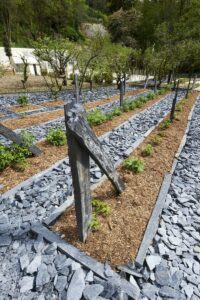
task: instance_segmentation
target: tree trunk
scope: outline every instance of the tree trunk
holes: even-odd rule
[[[168,75],[167,84],[170,84],[171,83],[172,71],[169,71]]]
[[[124,73],[124,96],[126,92],[126,73]]]
[[[94,90],[93,89],[93,82],[91,78],[90,83],[90,91]]]
[[[189,75],[189,80],[186,94],[186,99],[188,99],[188,96],[190,87],[191,79],[191,75]]]
[[[154,81],[154,91],[156,94],[157,90],[157,79],[155,74]]]
[[[148,84],[149,78],[148,74],[147,73],[145,80],[144,87],[144,89],[146,89]]]
[[[194,78],[192,86],[192,89],[190,90],[194,91],[197,77],[197,75],[195,75]]]

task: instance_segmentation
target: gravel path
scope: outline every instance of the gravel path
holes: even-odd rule
[[[43,241],[41,236],[36,237],[30,234],[30,225],[47,217],[72,194],[72,183],[68,159],[66,159],[56,167],[53,168],[40,177],[30,181],[27,185],[22,187],[13,193],[1,197],[0,202],[0,261],[1,265],[0,278],[0,299],[4,300],[11,299],[63,299],[74,300],[84,299],[99,300],[108,299],[115,300],[119,299],[128,300],[127,296],[121,290],[119,277],[112,272],[107,264],[105,264],[105,275],[112,278],[106,283],[92,273],[58,251],[56,244],[49,244]],[[131,119],[101,138],[105,149],[115,162],[124,157],[124,152],[136,141],[165,115],[170,110],[172,99],[171,95],[164,98],[164,99],[138,114]],[[190,132],[187,154],[192,160],[195,163],[199,157],[197,150],[200,145],[200,137],[197,125],[199,124],[197,118],[200,111],[200,102],[195,111],[195,115]],[[189,215],[191,207],[184,204],[182,210],[178,209],[177,213],[183,218],[189,216],[185,220],[184,224],[180,218],[180,223],[191,231],[192,223],[195,229],[192,232],[199,226],[199,222],[191,219]],[[91,167],[91,182],[95,182],[99,180],[102,175],[99,169],[92,162]],[[178,175],[185,175],[187,180],[184,185],[187,183],[194,186],[196,177],[190,176],[186,176],[192,172],[186,171],[185,167],[179,170]],[[193,197],[195,200],[197,194],[200,190],[197,185]],[[171,221],[171,215],[175,208],[169,211],[170,217],[164,218]],[[149,273],[147,268],[145,268],[148,279],[154,272]],[[195,203],[190,199],[187,204],[197,205],[197,200]],[[164,276],[161,268],[159,276]],[[140,279],[140,283],[145,284],[144,279]],[[183,156],[183,162],[187,162],[186,157]],[[180,192],[186,194],[187,188]],[[190,141],[194,135],[196,140]],[[182,266],[188,265],[185,261]],[[194,209],[196,214],[198,206]],[[178,259],[177,263],[179,267],[180,262]],[[157,298],[154,299],[166,299],[168,298]],[[181,238],[178,235],[175,239]],[[179,95],[180,99],[184,95]],[[177,187],[177,191],[179,191],[180,187]],[[192,246],[197,246],[198,242]],[[195,254],[199,259],[199,254]],[[154,279],[158,275],[154,274]],[[143,296],[143,300],[148,299]],[[174,233],[171,229],[170,234]],[[185,246],[189,243],[188,239]],[[134,286],[137,284],[132,281]],[[192,129],[197,132],[191,132]],[[166,222],[167,226],[170,222]],[[197,239],[191,235],[193,239]]]

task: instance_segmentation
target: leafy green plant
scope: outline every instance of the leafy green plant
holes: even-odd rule
[[[152,137],[151,139],[151,143],[154,147],[155,146],[159,145],[162,141],[162,137],[160,135],[156,135]]]
[[[13,170],[14,169],[19,172],[23,172],[26,168],[27,167],[27,163],[25,159],[26,158],[19,160],[14,162],[13,166]]]
[[[52,129],[48,132],[47,136],[47,140],[49,144],[56,146],[61,146],[66,144],[67,142],[67,140],[66,136],[65,131],[60,128],[56,128],[58,129]]]
[[[137,99],[133,102],[135,102],[135,107],[137,108],[141,108],[143,105],[143,103],[138,99]]]
[[[155,93],[151,92],[152,93],[147,94],[146,98],[149,100],[151,100],[155,98]]]
[[[134,99],[133,101],[130,102],[129,106],[130,110],[134,110],[136,108],[136,104]]]
[[[115,107],[112,113],[113,116],[120,116],[122,113],[122,111],[120,107]]]
[[[152,155],[154,150],[153,149],[152,145],[151,144],[147,144],[143,150],[142,153],[143,156],[151,156]]]
[[[28,148],[28,147],[32,146],[35,141],[35,139],[32,133],[28,132],[27,130],[23,130],[20,134],[20,136],[22,140],[22,144],[23,146]]]
[[[0,171],[2,171],[11,164],[12,160],[13,160],[13,156],[9,148],[3,145],[0,145]]]
[[[90,229],[94,231],[96,231],[100,229],[100,222],[98,221],[96,213],[93,213],[92,215],[92,219],[89,225]]]
[[[87,120],[90,126],[95,125],[99,125],[106,121],[106,115],[102,112],[103,111],[99,109],[95,109],[95,110],[88,113],[87,116]]]
[[[141,96],[137,99],[143,104],[145,104],[148,100],[145,96]]]
[[[160,127],[161,130],[165,130],[170,127],[171,123],[171,121],[170,120],[167,120],[163,121],[163,122]]]
[[[98,214],[109,215],[111,212],[111,208],[108,204],[101,200],[95,199],[93,199],[92,202],[92,206],[96,214]]]
[[[158,94],[160,95],[164,95],[166,92],[166,90],[164,88],[160,88],[162,89],[158,90]]]
[[[18,104],[21,106],[26,106],[28,103],[28,97],[26,96],[19,96],[17,99]]]
[[[123,106],[123,110],[124,112],[128,112],[130,109],[130,104],[126,101],[124,101]]]
[[[143,160],[136,157],[132,157],[134,158],[129,158],[125,160],[123,164],[126,169],[130,170],[135,173],[139,173],[144,171],[144,162]]]

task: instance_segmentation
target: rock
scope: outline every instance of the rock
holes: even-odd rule
[[[149,283],[145,283],[147,284],[144,284],[142,290],[142,294],[148,298],[149,299],[155,299],[155,295],[156,295],[159,289],[155,286]]]
[[[29,258],[27,254],[26,254],[22,256],[21,256],[19,260],[20,260],[20,265],[22,272],[27,266],[28,268],[29,262]]]
[[[57,270],[58,270],[62,269],[65,265],[67,261],[67,259],[65,255],[57,255],[55,259],[54,258],[54,263]]]
[[[187,297],[187,299],[191,299],[191,297],[193,294],[193,289],[194,289],[192,285],[188,284],[190,285],[185,286],[183,289],[183,290],[185,293]]]
[[[193,249],[194,252],[196,253],[200,253],[200,246],[195,246]]]
[[[57,242],[56,244],[55,242],[51,244],[47,246],[47,247],[44,252],[46,254],[50,254],[48,255],[54,254],[57,249]]]
[[[27,272],[28,274],[32,274],[36,272],[37,271],[39,266],[41,265],[41,261],[42,259],[41,255],[37,255],[32,261],[27,268]]]
[[[87,274],[85,280],[85,281],[90,283],[94,281],[94,276],[92,271],[90,270]]]
[[[19,283],[20,288],[20,292],[23,293],[24,293],[33,289],[34,277],[26,276],[24,278],[23,276]]]
[[[169,273],[167,268],[161,264],[157,266],[156,269],[155,275],[155,279],[158,284],[162,286],[168,285],[168,284],[170,280],[170,278]]]
[[[183,298],[181,293],[178,291],[168,286],[163,286],[159,291],[159,295],[164,297],[176,300],[181,299]]]
[[[86,286],[83,292],[83,297],[84,295],[85,300],[96,300],[99,295],[103,292],[104,288],[99,284],[92,284],[94,285],[90,285]]]
[[[150,255],[146,257],[146,262],[151,272],[157,265],[159,265],[161,261],[161,257],[157,255]]]
[[[46,284],[50,281],[50,276],[47,270],[47,266],[44,264],[43,264],[38,268],[38,272],[36,278],[36,288],[39,288]]]
[[[80,269],[76,270],[72,278],[67,291],[67,300],[80,300],[82,296],[83,291],[85,287],[85,275],[83,270],[81,269],[83,268],[78,268]]]
[[[0,234],[0,247],[9,246],[11,244],[12,240],[10,236],[1,236]]]
[[[62,292],[65,288],[67,284],[67,277],[65,276],[58,276],[55,286],[55,287],[58,292]]]
[[[171,244],[175,246],[180,246],[182,242],[183,241],[179,238],[171,236],[169,236],[168,239]]]

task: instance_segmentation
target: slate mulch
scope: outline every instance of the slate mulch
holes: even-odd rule
[[[101,262],[110,261],[113,266],[116,266],[127,263],[135,258],[157,198],[165,173],[170,171],[174,158],[186,129],[187,119],[192,107],[195,102],[197,95],[193,93],[184,106],[183,111],[178,113],[179,120],[175,120],[168,129],[162,130],[159,128],[153,131],[151,135],[147,137],[143,144],[130,155],[137,156],[143,159],[145,163],[145,169],[142,173],[134,174],[131,171],[125,170],[121,165],[118,170],[126,185],[126,189],[120,196],[116,196],[112,186],[108,181],[105,182],[93,192],[93,197],[104,201],[111,206],[112,210],[111,214],[107,217],[98,216],[101,225],[100,230],[91,232],[85,244],[78,241],[74,207],[63,214],[53,227],[53,230],[58,232],[63,235],[66,241],[72,244],[96,259]],[[153,155],[149,157],[141,157],[142,150],[151,140],[157,134],[162,135],[162,140],[160,144],[155,147]]]

